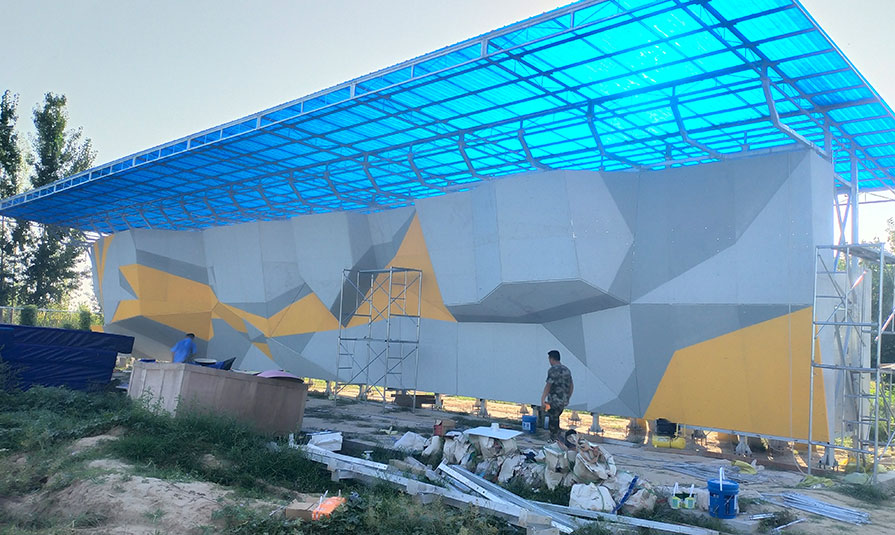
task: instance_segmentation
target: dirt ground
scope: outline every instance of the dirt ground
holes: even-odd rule
[[[90,461],[88,475],[59,490],[36,493],[14,500],[0,498],[0,508],[23,515],[46,515],[70,520],[73,532],[89,534],[152,535],[163,533],[199,534],[216,532],[213,513],[228,504],[240,504],[272,512],[283,504],[249,499],[234,494],[231,489],[210,483],[191,481],[174,481],[134,475],[134,467],[110,458]],[[389,446],[406,431],[411,430],[430,437],[435,419],[452,418],[463,428],[499,422],[502,427],[520,428],[520,405],[489,403],[490,419],[471,416],[473,400],[461,398],[445,398],[445,406],[449,411],[418,409],[414,411],[380,403],[342,398],[331,400],[319,395],[308,397],[302,431],[329,430],[342,431],[346,438],[363,444]],[[774,499],[773,495],[792,490],[823,501],[869,512],[872,525],[856,526],[792,510],[804,522],[786,529],[783,534],[854,533],[895,534],[895,504],[874,505],[832,490],[795,488],[804,476],[797,463],[789,470],[775,469],[772,464],[795,459],[797,454],[790,452],[777,454],[755,453],[758,466],[769,465],[740,484],[740,498],[746,510],[731,527],[743,533],[755,528],[756,522],[748,522],[748,515],[782,509],[756,498]],[[671,450],[624,442],[628,420],[618,418],[602,418],[604,445],[613,456],[619,469],[633,473],[655,486],[670,487],[677,483],[683,488],[705,487],[705,476],[676,472],[672,467],[698,471],[702,474],[717,474],[719,467],[730,467],[730,459],[707,458],[706,453],[719,454],[732,451],[732,444],[712,436],[703,444],[690,444],[687,450]],[[87,451],[103,440],[115,440],[117,433],[80,439],[70,447],[72,453]],[[545,444],[546,432],[523,434],[517,440],[521,448],[536,448]],[[575,422],[583,432],[590,426],[589,415],[581,415],[582,422]],[[563,420],[563,426],[570,427],[570,413]],[[91,515],[98,522],[91,527]],[[44,488],[53,488],[51,480]]]
[[[19,499],[0,499],[0,508],[19,517],[44,516],[55,519],[65,519],[72,533],[95,535],[140,535],[216,533],[212,514],[228,504],[242,504],[273,512],[280,504],[236,497],[231,489],[210,483],[194,481],[173,481],[133,475],[134,467],[113,459],[97,459],[88,463],[89,475],[58,491],[49,490],[31,494]],[[102,435],[79,440],[71,448],[72,454],[87,450],[102,440],[116,440],[115,435]],[[46,487],[53,488],[52,479]],[[21,462],[29,462],[23,455]]]
[[[490,418],[482,419],[472,415],[474,400],[466,398],[444,398],[445,412],[426,409],[409,410],[378,402],[362,402],[349,398],[340,398],[334,401],[320,397],[309,397],[302,429],[308,431],[325,429],[342,432],[347,439],[388,447],[406,431],[411,430],[428,437],[432,434],[434,421],[445,417],[457,420],[459,425],[467,428],[498,421],[502,427],[521,428],[520,405],[490,402],[487,406]],[[855,533],[895,534],[895,504],[874,505],[832,490],[796,488],[806,475],[804,453],[787,449],[783,451],[756,451],[752,457],[739,457],[748,463],[755,459],[759,466],[769,465],[740,484],[740,495],[745,511],[731,527],[741,531],[755,529],[757,522],[748,522],[748,515],[784,509],[757,498],[776,499],[773,495],[785,492],[797,492],[829,503],[869,512],[872,524],[863,526],[853,525],[794,510],[790,510],[805,521],[786,529],[783,533]],[[615,458],[618,469],[631,472],[657,486],[670,487],[677,483],[683,488],[689,488],[691,484],[705,489],[706,478],[680,473],[668,467],[683,465],[706,473],[717,474],[719,468],[726,467],[729,474],[734,445],[729,438],[711,432],[703,442],[688,441],[687,449],[680,451],[625,442],[628,419],[602,417],[600,423],[607,441],[603,444]],[[546,443],[546,432],[540,432],[536,435],[524,434],[517,438],[520,448],[539,447]],[[581,422],[576,422],[579,432],[586,432],[591,423],[589,414],[580,414]],[[572,428],[571,413],[567,412],[561,421],[564,428]],[[790,470],[779,469],[781,465],[790,465]],[[724,456],[729,458],[712,458],[707,455]]]

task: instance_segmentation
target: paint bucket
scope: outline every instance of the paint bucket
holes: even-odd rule
[[[522,427],[523,431],[531,434],[535,434],[537,425],[537,417],[533,415],[522,415]]]
[[[737,513],[737,505],[738,483],[730,480],[708,479],[709,501],[709,512],[712,517],[723,519],[731,519],[736,517]]]

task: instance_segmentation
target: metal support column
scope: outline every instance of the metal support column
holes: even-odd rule
[[[891,312],[883,309],[884,295],[891,290],[895,301],[895,270],[886,271],[886,266],[895,266],[895,256],[885,250],[884,244],[849,244],[817,247],[809,394],[809,429],[808,472],[812,470],[813,446],[828,448],[824,458],[829,463],[831,449],[849,451],[860,469],[872,469],[872,478],[876,481],[880,459],[892,445],[895,434],[895,412],[889,401],[891,377],[895,370],[880,364],[883,337],[887,335],[887,318],[895,316],[895,309]],[[827,441],[815,439],[814,405],[818,403],[827,408],[827,399],[816,399],[815,379],[824,378],[825,390],[834,392],[834,417]],[[874,278],[877,279],[877,308],[871,312],[870,301]],[[822,346],[831,350],[823,358],[817,353],[822,338],[826,343]],[[876,348],[876,362],[871,360],[871,344]],[[853,219],[853,233],[858,231]]]

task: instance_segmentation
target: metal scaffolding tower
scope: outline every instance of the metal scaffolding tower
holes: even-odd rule
[[[336,395],[348,385],[359,384],[359,397],[364,400],[372,390],[381,389],[381,400],[385,403],[388,389],[413,390],[413,407],[416,403],[416,389],[418,375],[422,285],[422,270],[394,267],[380,270],[343,270],[340,304],[339,348],[337,370]]]
[[[892,446],[895,438],[895,409],[892,402],[893,368],[879,363],[884,337],[895,336],[895,308],[888,310],[895,299],[895,269],[885,267],[895,265],[895,256],[885,250],[884,243],[872,244],[817,246],[810,384],[808,472],[812,471],[812,446],[823,446],[828,450],[821,463],[834,466],[833,450],[846,450],[853,456],[859,468],[866,470],[872,466],[872,477],[875,482],[880,460]],[[814,407],[816,403],[834,410],[828,442],[815,440]],[[818,397],[814,387],[815,377],[823,375],[826,398]],[[832,354],[819,354],[820,347],[832,349]],[[874,292],[877,300],[875,312],[871,306]],[[871,346],[876,348],[876,359],[871,358]]]

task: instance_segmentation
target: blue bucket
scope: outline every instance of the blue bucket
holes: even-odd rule
[[[726,479],[722,481],[718,479],[708,479],[709,501],[709,512],[712,517],[723,519],[731,519],[736,517],[737,513],[737,505],[738,483]]]
[[[522,415],[522,427],[523,431],[532,434],[536,434],[537,421],[537,417],[532,415]]]

